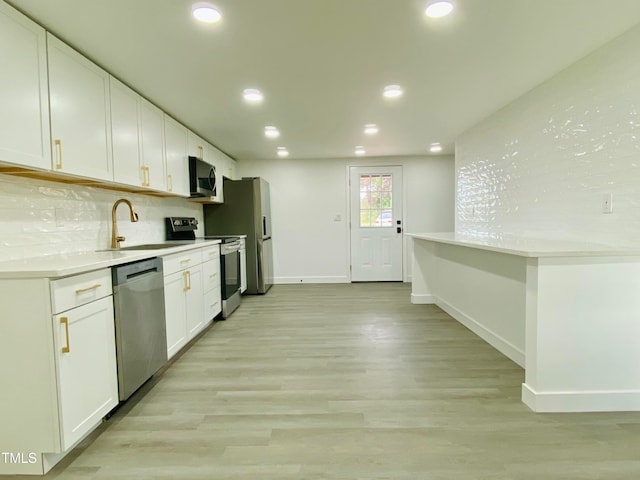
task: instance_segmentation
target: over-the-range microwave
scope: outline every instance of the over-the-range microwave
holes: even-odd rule
[[[189,170],[190,196],[195,197],[212,197],[216,196],[217,181],[216,174],[216,170],[214,166],[196,157],[189,156]]]

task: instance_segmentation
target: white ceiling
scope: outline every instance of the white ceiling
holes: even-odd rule
[[[239,160],[274,158],[277,146],[287,146],[292,158],[351,157],[356,145],[363,145],[370,156],[425,155],[431,142],[442,142],[446,153],[452,153],[456,137],[482,119],[640,21],[640,0],[454,0],[456,8],[451,16],[437,20],[427,18],[423,12],[427,0],[211,0],[224,15],[221,23],[214,25],[197,24],[190,16],[191,0],[9,0],[14,5],[231,156]],[[266,96],[260,106],[248,106],[242,99],[242,89],[257,86]],[[404,86],[405,95],[394,102],[380,96],[385,85],[394,83]],[[283,135],[277,140],[267,140],[262,132],[265,125],[276,125]],[[367,138],[362,131],[366,123],[378,123],[380,134]]]

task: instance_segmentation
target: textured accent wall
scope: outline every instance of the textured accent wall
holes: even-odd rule
[[[111,235],[111,210],[114,202],[121,197],[129,199],[139,215],[139,223],[130,223],[127,205],[119,205],[117,215],[119,232],[127,238],[122,246],[165,240],[164,218],[168,216],[193,216],[202,221],[202,206],[183,199],[155,197],[52,182],[0,175],[0,260],[17,259],[59,253],[70,253],[109,248]]]
[[[636,243],[640,240],[640,26],[635,28],[579,61],[466,132],[456,143],[456,232],[493,238],[509,235],[592,241],[620,245]],[[613,214],[603,214],[603,195],[613,193]]]

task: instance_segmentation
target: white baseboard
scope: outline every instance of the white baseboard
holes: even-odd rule
[[[479,336],[484,340],[523,368],[525,367],[525,352],[514,345],[510,342],[454,307],[440,298],[435,298],[436,305]]]
[[[293,284],[308,283],[312,284],[331,283],[350,283],[350,279],[345,276],[336,277],[330,276],[307,276],[303,277],[274,277],[274,284]]]
[[[640,411],[640,391],[584,391],[562,392],[537,392],[523,382],[522,387],[522,401],[532,410],[536,412],[596,412],[619,411]]]
[[[433,295],[429,294],[413,294],[412,292],[411,297],[411,303],[414,304],[432,304],[436,303],[435,298]]]

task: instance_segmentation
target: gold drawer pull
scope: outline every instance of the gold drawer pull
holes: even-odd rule
[[[101,287],[101,284],[95,284],[89,287],[75,290],[75,292],[77,295],[93,290],[97,289]]]
[[[54,142],[55,146],[56,146],[57,156],[56,160],[55,169],[58,170],[62,169],[62,151],[61,140],[57,138]]]
[[[213,278],[217,276],[217,273],[214,273],[210,275],[210,278]]]
[[[63,352],[61,353],[69,353],[70,351],[69,336],[69,332],[68,317],[61,317],[59,322],[65,326],[65,330],[66,346],[62,347],[61,351]]]
[[[190,262],[192,260],[189,258],[181,260],[180,261],[181,264]]]
[[[204,159],[204,148],[202,146],[198,146],[199,153],[199,157],[198,158],[202,160]]]
[[[209,306],[211,307],[209,308],[214,308],[217,304],[218,306],[218,302],[217,301],[215,302]]]
[[[172,192],[173,187],[172,186],[172,175],[170,174],[167,175],[168,191],[171,192]]]

